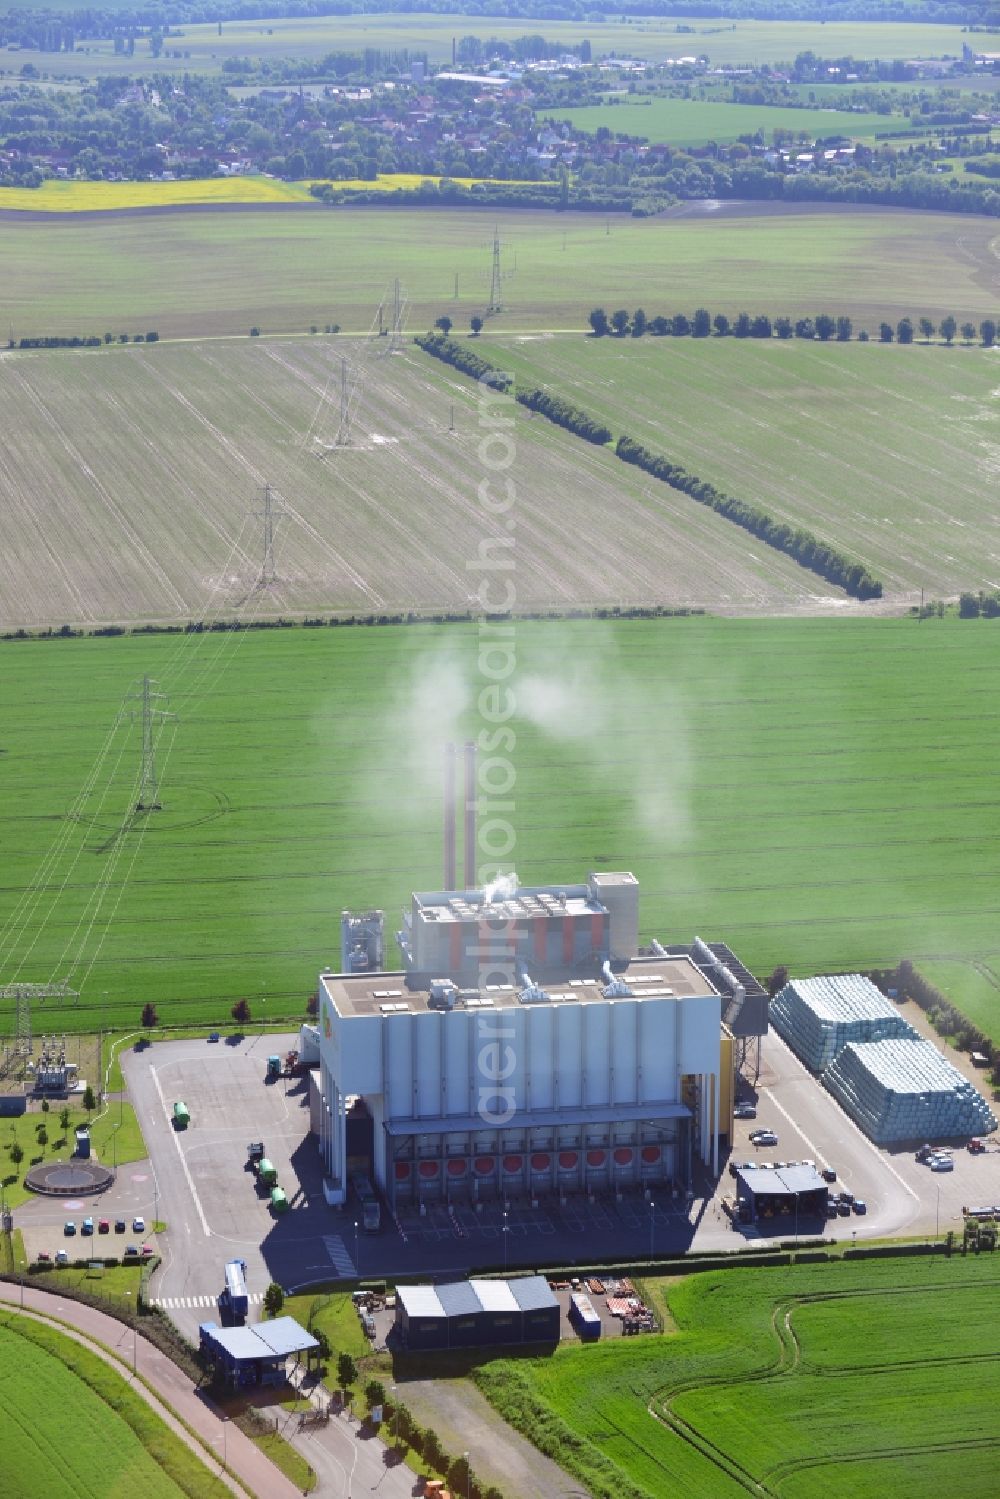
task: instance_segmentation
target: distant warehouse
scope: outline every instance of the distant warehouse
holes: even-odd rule
[[[505,1280],[467,1280],[435,1285],[397,1286],[396,1334],[403,1348],[427,1350],[558,1342],[560,1333],[560,1307],[545,1278],[537,1275]]]

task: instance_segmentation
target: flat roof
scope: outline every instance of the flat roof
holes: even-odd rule
[[[555,887],[521,887],[505,898],[488,899],[483,891],[414,892],[412,898],[413,910],[422,921],[436,923],[479,923],[487,921],[504,922],[536,918],[606,914],[606,908],[586,885],[568,885],[556,891]]]
[[[319,1346],[316,1339],[288,1315],[250,1327],[237,1327],[221,1328],[211,1322],[200,1324],[200,1332],[205,1334],[232,1358],[239,1361],[283,1359],[293,1354],[314,1349]]]
[[[285,1356],[318,1348],[318,1341],[290,1316],[283,1316],[256,1325],[253,1330],[257,1337],[264,1342],[273,1353]]]
[[[319,978],[338,1014],[345,1018],[427,1012],[447,1013],[430,1004],[429,988],[407,989],[407,972],[399,971],[358,974],[324,972]],[[634,999],[691,998],[718,998],[718,992],[707,976],[687,954],[672,953],[668,956],[634,958],[616,974],[632,989]],[[550,998],[523,1007],[532,1008],[547,1005],[610,1003],[602,994],[607,982],[602,976],[579,977],[576,968],[568,967],[564,977],[546,977],[541,986]],[[520,1007],[521,984],[488,985],[480,989],[459,987],[454,1008],[472,1013]]]
[[[814,1167],[794,1166],[780,1169],[738,1169],[737,1181],[746,1196],[790,1196],[828,1190],[824,1181]]]

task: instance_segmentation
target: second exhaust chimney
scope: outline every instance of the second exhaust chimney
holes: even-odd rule
[[[450,742],[445,745],[444,776],[444,890],[451,891],[456,889],[457,876],[456,871],[456,745]]]
[[[477,871],[476,867],[477,837],[476,802],[477,749],[474,741],[467,741],[465,745],[464,758],[464,844],[465,890],[473,890],[477,888]]]

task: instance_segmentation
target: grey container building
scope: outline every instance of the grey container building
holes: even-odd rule
[[[858,974],[850,974],[790,980],[770,1003],[770,1018],[773,1026],[805,1064],[816,1073],[823,1073],[845,1046],[854,1043],[906,1038],[915,1039],[916,1033],[870,980]]]
[[[431,1285],[397,1286],[396,1335],[403,1346],[411,1350],[483,1347],[558,1342],[560,1323],[560,1307],[545,1278],[537,1275],[506,1280],[478,1279]]]
[[[936,1140],[989,1133],[997,1128],[997,1122],[985,1100],[967,1079],[942,1057],[930,1042],[916,1037],[846,1045],[822,1077],[826,1087],[870,1139],[877,1145]]]

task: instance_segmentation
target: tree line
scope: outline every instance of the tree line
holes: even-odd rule
[[[757,505],[725,494],[709,482],[689,473],[680,465],[652,452],[631,438],[623,435],[617,440],[616,453],[619,458],[638,467],[711,508],[770,546],[790,556],[802,566],[844,589],[851,596],[864,600],[882,597],[883,585],[861,563],[802,528],[778,520]]]
[[[130,341],[130,335],[105,333],[103,337],[95,335],[87,336],[27,336],[16,340],[9,338],[7,347],[25,350],[34,349],[85,348],[99,347],[113,343],[126,344]],[[158,332],[152,331],[144,334],[135,334],[132,341],[136,343],[156,343],[159,339]]]
[[[545,416],[552,422],[597,445],[605,445],[613,439],[611,430],[588,413],[542,387],[525,385],[512,392],[518,403]],[[508,372],[500,371],[481,355],[449,338],[451,320],[445,317],[438,320],[439,325],[448,324],[439,332],[416,336],[414,342],[427,353],[448,363],[479,380],[487,379],[494,388],[505,392],[512,390],[513,378]],[[483,320],[472,319],[481,326]]]
[[[623,434],[616,443],[615,454],[620,460],[635,465],[709,507],[764,542],[858,599],[865,600],[882,597],[883,585],[862,563],[817,538],[811,532],[776,519],[758,506],[727,494]],[[489,360],[441,332],[415,336],[414,342],[427,353],[503,391],[510,391],[515,383],[510,373],[497,369]],[[537,387],[527,387],[514,396],[520,402],[588,440],[602,445],[611,440],[611,431],[579,408]]]
[[[686,313],[648,316],[642,307],[630,313],[627,309],[619,309],[609,314],[599,306],[590,312],[588,320],[594,337],[640,338],[646,335],[703,338],[708,336],[765,339],[802,339],[824,341],[870,341],[869,332],[863,328],[855,332],[850,316],[822,313],[793,320],[787,316],[752,315],[744,311],[732,319],[721,313],[714,316],[705,308],[699,308],[689,317]],[[985,318],[977,326],[969,320],[959,324],[950,313],[937,324],[927,315],[918,319],[917,328],[923,341],[929,342],[936,332],[949,347],[959,331],[965,344],[972,344],[978,336],[984,349],[993,347],[997,341],[998,325],[995,319]],[[915,328],[912,318],[904,316],[894,324],[881,320],[878,331],[878,342],[909,344],[914,341]]]

